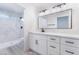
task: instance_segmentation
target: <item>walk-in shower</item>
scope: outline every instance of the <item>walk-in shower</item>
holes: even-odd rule
[[[15,8],[13,6],[14,5],[16,4],[0,4],[1,6],[0,7],[0,55],[14,55],[19,54],[17,55],[22,54],[24,54],[24,35],[22,34],[24,34],[23,30],[24,32],[23,20],[22,22],[23,16],[23,12],[19,13],[21,12],[15,12],[16,11],[11,9],[10,11],[10,7],[7,5],[12,5],[11,7]],[[6,9],[5,7],[1,7],[2,6],[6,6]],[[18,11],[18,6],[16,10],[17,11]]]

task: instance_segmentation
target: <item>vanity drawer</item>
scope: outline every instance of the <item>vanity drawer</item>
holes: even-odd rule
[[[59,55],[59,52],[56,52],[51,50],[48,54],[49,55]]]
[[[29,34],[29,39],[34,39],[36,35],[34,34]]]
[[[79,40],[78,39],[66,38],[61,38],[61,43],[64,44],[71,46],[78,47],[79,47]]]
[[[48,36],[48,41],[52,42],[56,42],[59,43],[59,37],[55,36]]]
[[[52,42],[48,42],[48,54],[53,54],[53,52],[57,52],[55,53],[59,54],[59,44]]]
[[[34,34],[30,34],[29,37],[31,39],[47,39],[47,36],[46,35]]]
[[[79,48],[71,47],[66,45],[62,45],[61,48],[61,55],[79,55]]]

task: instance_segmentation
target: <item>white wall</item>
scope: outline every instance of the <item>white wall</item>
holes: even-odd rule
[[[28,32],[32,31],[36,31],[37,25],[37,15],[35,7],[28,6],[28,8],[27,6],[24,12],[24,29],[25,41],[25,49],[28,49]]]

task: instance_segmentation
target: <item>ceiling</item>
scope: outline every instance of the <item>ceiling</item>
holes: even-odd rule
[[[60,4],[58,3],[20,3],[17,5],[23,6],[21,7],[27,8],[28,6],[32,6],[36,8],[38,12],[39,11],[40,11],[44,9],[47,9],[57,4]]]
[[[59,3],[0,3],[0,9],[5,10],[12,11],[13,12],[20,13],[20,14],[24,12],[24,8],[28,8],[29,6],[34,7],[35,7],[37,11],[40,11],[44,9],[47,9],[54,6],[55,5]]]

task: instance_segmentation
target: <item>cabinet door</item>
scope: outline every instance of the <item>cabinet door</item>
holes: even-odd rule
[[[46,36],[37,34],[38,35],[33,34],[31,35],[30,35],[29,39],[30,37],[30,48],[36,52],[40,54],[47,54],[47,37]]]
[[[42,54],[46,55],[47,53],[47,39],[38,39],[38,51],[41,55]]]
[[[30,34],[29,39],[29,45],[32,50],[36,51],[37,49],[37,39],[36,41],[35,36]]]

